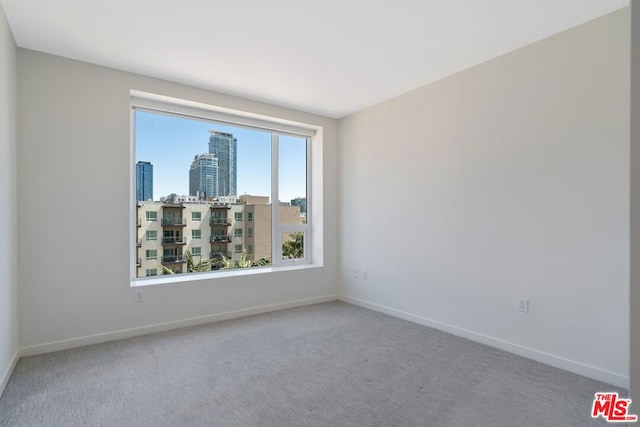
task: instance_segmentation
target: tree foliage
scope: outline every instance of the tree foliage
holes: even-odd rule
[[[288,240],[284,241],[282,244],[282,251],[284,259],[289,259],[304,258],[304,233],[300,232],[291,233]]]

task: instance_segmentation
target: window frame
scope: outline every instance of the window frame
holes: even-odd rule
[[[130,176],[131,226],[130,258],[131,266],[131,286],[135,286],[188,281],[277,271],[293,268],[307,268],[323,266],[323,225],[322,210],[313,211],[314,197],[322,197],[322,174],[323,130],[322,126],[273,117],[160,95],[134,90],[130,91]],[[197,273],[172,277],[158,276],[152,280],[144,277],[137,277],[136,268],[136,238],[135,165],[135,113],[138,110],[190,119],[210,121],[233,126],[270,132],[272,145],[271,167],[272,187],[270,196],[272,212],[272,264],[266,267]],[[278,182],[279,174],[278,164],[279,158],[278,139],[279,135],[284,135],[304,138],[306,142],[306,190],[307,206],[306,223],[296,224],[278,224],[279,188]],[[303,232],[305,236],[304,257],[297,259],[282,259],[282,234],[287,232]]]
[[[148,222],[158,222],[158,211],[147,211],[149,210],[145,211],[145,221]],[[155,216],[155,218],[150,218],[150,213],[151,214],[156,214],[151,216]]]

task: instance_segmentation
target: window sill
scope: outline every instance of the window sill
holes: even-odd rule
[[[130,283],[130,287],[135,287],[155,285],[183,283],[192,281],[213,280],[226,278],[246,276],[291,271],[313,269],[322,267],[322,265],[305,263],[306,264],[294,264],[275,267],[257,267],[242,269],[243,268],[224,271],[180,274],[145,277],[132,279]]]

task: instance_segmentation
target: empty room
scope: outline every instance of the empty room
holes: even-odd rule
[[[0,282],[0,426],[591,426],[636,423],[640,399],[640,177],[640,8],[629,0],[423,1],[169,1],[0,0]]]

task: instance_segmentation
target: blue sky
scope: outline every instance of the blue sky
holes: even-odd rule
[[[153,196],[155,200],[172,193],[185,196],[189,191],[189,169],[195,155],[208,152],[209,130],[214,130],[232,133],[238,142],[238,156],[237,189],[239,194],[264,195],[271,196],[271,136],[268,132],[224,125],[213,122],[154,113],[136,110],[136,161],[148,161],[153,164],[154,180]],[[280,157],[279,176],[279,200],[288,201],[294,198],[306,196],[306,145],[303,137],[281,136],[279,142]]]

